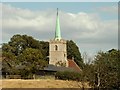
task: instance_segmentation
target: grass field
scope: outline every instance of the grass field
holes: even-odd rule
[[[81,82],[71,81],[57,80],[44,79],[32,80],[28,80],[14,79],[5,79],[1,80],[2,82],[2,88],[82,88],[83,86],[83,84]],[[90,88],[88,84],[86,83],[84,83],[84,86],[86,88]]]

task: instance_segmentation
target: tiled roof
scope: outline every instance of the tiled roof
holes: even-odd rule
[[[44,68],[44,70],[49,71],[71,71],[80,72],[81,70],[79,66],[78,66],[74,60],[68,59],[68,67],[58,66],[53,65],[49,64],[48,66]]]
[[[51,71],[74,71],[74,69],[72,68],[60,66],[56,66],[52,65],[49,64],[48,66],[44,68],[44,70]]]
[[[78,66],[74,60],[68,59],[68,67],[72,68],[77,71],[80,72],[81,70],[79,66]]]

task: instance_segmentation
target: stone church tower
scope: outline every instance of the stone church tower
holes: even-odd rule
[[[66,48],[67,50],[66,45],[66,40],[62,39],[61,36],[60,25],[59,21],[58,8],[57,10],[57,15],[56,22],[55,37],[53,40],[50,40],[49,45],[49,64],[57,66],[63,66],[68,67],[67,54]]]

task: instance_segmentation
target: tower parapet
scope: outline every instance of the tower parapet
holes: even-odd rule
[[[62,43],[66,44],[66,40],[62,39],[58,40],[53,39],[53,41],[51,38],[50,43]]]

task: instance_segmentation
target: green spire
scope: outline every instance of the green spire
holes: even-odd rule
[[[56,25],[55,36],[55,40],[60,40],[61,39],[61,35],[60,26],[59,17],[58,13],[58,9],[57,7],[57,12]]]

